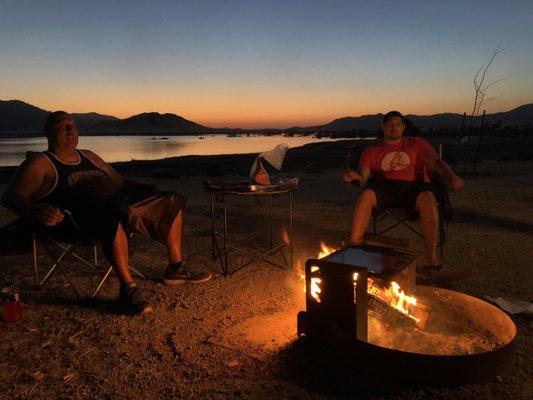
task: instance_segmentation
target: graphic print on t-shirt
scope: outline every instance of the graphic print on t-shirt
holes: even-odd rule
[[[389,153],[384,156],[381,162],[381,166],[383,171],[399,171],[405,169],[411,165],[411,160],[408,154],[402,151],[395,151]]]

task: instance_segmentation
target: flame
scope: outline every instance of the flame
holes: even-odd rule
[[[323,242],[320,242],[321,251],[319,253],[317,258],[319,259],[327,256],[335,251],[336,250],[328,246]]]
[[[322,281],[321,278],[315,277],[311,277],[310,283],[311,287],[311,295],[319,304],[321,301],[320,296],[321,290],[320,285]],[[335,251],[332,247],[327,246],[324,242],[320,242],[320,251],[317,257],[318,259],[323,258]],[[318,272],[319,268],[315,266],[311,267],[311,272]],[[305,283],[304,285],[304,292],[305,290]],[[305,275],[304,277],[304,283],[305,281]]]
[[[291,242],[287,231],[284,228],[282,231],[282,238],[283,242],[287,245],[290,245],[290,241]]]
[[[405,294],[398,283],[393,280],[387,289],[374,282],[373,278],[368,278],[368,293],[382,300],[401,313],[411,318],[418,323],[421,320],[414,315],[417,305],[417,301],[416,297]],[[311,277],[311,295],[317,302],[321,302],[320,296],[321,290],[320,285],[322,281],[320,277]],[[325,257],[337,250],[328,246],[324,242],[320,242],[320,251],[317,257],[319,259]],[[306,292],[305,281],[305,273],[299,260],[296,264],[296,270],[299,278],[304,283],[303,288],[304,293]],[[358,274],[356,271],[353,275],[354,286],[357,284]],[[311,272],[318,272],[319,268],[315,266],[311,268]]]
[[[407,295],[405,293],[397,282],[392,281],[387,289],[377,284],[370,278],[368,280],[368,293],[384,301],[398,311],[414,320],[418,323],[420,322],[420,318],[415,317],[413,313],[417,305],[417,301],[416,297]]]
[[[311,280],[311,295],[319,304],[321,301],[320,296],[321,290],[320,286],[319,286],[322,281],[321,279],[316,277],[312,277]]]
[[[299,280],[303,282],[303,292],[306,293],[305,274],[305,273],[304,269],[300,260],[297,260],[295,266],[296,272],[298,279]]]

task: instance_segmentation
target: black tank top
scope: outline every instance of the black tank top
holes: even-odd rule
[[[49,151],[42,152],[49,160],[55,170],[56,178],[54,185],[39,201],[48,204],[56,206],[63,209],[77,209],[96,204],[112,201],[120,201],[124,196],[120,190],[114,186],[106,172],[101,169],[97,166],[80,151],[76,149],[79,159],[78,163],[65,163],[60,160]]]

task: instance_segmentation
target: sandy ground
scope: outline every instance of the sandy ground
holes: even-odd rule
[[[22,289],[24,319],[20,324],[0,327],[0,399],[87,398],[266,398],[270,399],[383,398],[412,399],[440,398],[481,399],[524,399],[533,397],[533,321],[525,317],[512,317],[518,328],[515,365],[507,375],[491,378],[482,383],[447,388],[376,385],[366,386],[353,377],[353,387],[347,391],[326,378],[319,361],[306,353],[306,347],[296,341],[296,312],[304,309],[302,288],[294,271],[280,269],[263,262],[256,262],[227,278],[218,275],[209,284],[168,288],[158,281],[167,262],[163,246],[142,237],[133,237],[131,262],[148,276],[138,284],[154,304],[153,314],[130,318],[116,313],[113,304],[118,292],[117,279],[110,278],[94,303],[80,303],[59,273],[47,289],[36,291],[30,289],[32,274],[30,255],[2,257],[0,263],[0,282],[11,277]],[[451,197],[457,213],[449,228],[449,239],[445,249],[445,263],[451,271],[470,271],[465,279],[454,284],[454,289],[475,296],[502,296],[533,302],[532,252],[533,216],[531,209],[533,197],[533,165],[531,161],[500,163],[485,161],[480,164],[476,175],[466,176],[466,190]],[[301,173],[302,185],[295,195],[295,256],[302,261],[317,254],[320,239],[335,247],[348,238],[352,208],[358,189],[344,185],[339,178],[340,170],[313,175]],[[192,267],[220,273],[220,265],[210,257],[210,208],[208,198],[202,191],[202,178],[183,178],[172,180],[150,180],[165,189],[172,189],[189,196],[184,235],[184,246],[187,263]],[[248,199],[233,200],[230,224],[235,240],[265,224],[266,203]],[[65,264],[73,279],[88,288],[93,278],[84,268],[70,262]],[[285,218],[286,199],[276,199],[275,233],[287,226]],[[13,217],[6,209],[0,209],[0,224]],[[393,235],[408,238],[408,233],[397,231]],[[234,255],[233,263],[243,262],[244,258]]]

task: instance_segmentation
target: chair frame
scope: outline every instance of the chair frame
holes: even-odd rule
[[[93,278],[93,288],[88,295],[83,293],[81,289],[68,275],[66,271],[61,264],[69,255],[87,266],[97,275],[99,269],[98,260],[98,249],[97,244],[91,243],[93,250],[93,258],[92,263],[75,252],[80,247],[80,243],[88,241],[86,240],[81,240],[74,243],[68,243],[57,240],[44,233],[32,231],[32,251],[34,279],[34,289],[42,289],[58,269],[69,284],[81,299],[90,298],[95,298],[113,270],[113,266],[108,266],[103,275],[99,280],[95,287]],[[47,269],[42,278],[39,277],[39,244],[42,244],[54,261],[52,265]],[[130,263],[129,268],[134,274],[143,279],[146,279],[145,275],[140,272]],[[54,254],[53,250],[47,245],[47,242],[60,249],[59,255]]]
[[[404,209],[398,208],[390,208],[382,210],[379,214],[373,216],[373,233],[375,236],[379,236],[399,226],[403,226],[413,234],[423,239],[423,235],[409,223],[410,221],[409,216]],[[444,245],[447,240],[447,221],[441,216],[439,211],[439,241],[438,246],[440,250],[440,257],[442,258],[444,254]],[[395,220],[393,224],[383,229],[378,231],[377,226],[378,223],[387,218],[388,216]]]

